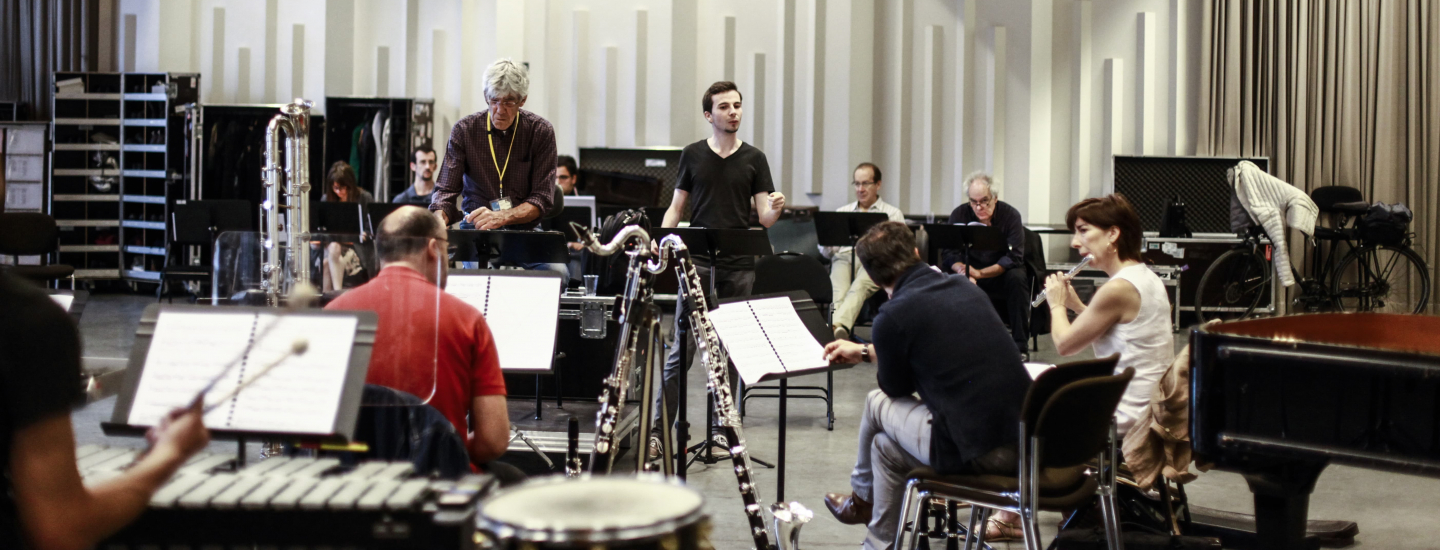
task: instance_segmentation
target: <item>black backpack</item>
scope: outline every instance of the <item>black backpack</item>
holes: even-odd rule
[[[1361,220],[1359,227],[1362,240],[1368,243],[1387,245],[1396,245],[1402,243],[1408,235],[1408,227],[1413,218],[1413,213],[1406,205],[1398,203],[1390,205],[1377,201],[1369,209]]]
[[[621,251],[609,256],[599,256],[586,249],[582,256],[582,269],[586,275],[599,275],[596,295],[613,296],[622,293],[625,287],[629,257]],[[599,238],[601,243],[609,243],[622,228],[631,225],[638,225],[648,232],[651,228],[651,223],[642,209],[630,209],[619,212],[604,219],[601,224]]]

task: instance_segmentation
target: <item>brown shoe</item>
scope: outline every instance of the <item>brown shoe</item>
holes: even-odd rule
[[[871,519],[873,511],[873,505],[863,500],[852,492],[849,496],[838,493],[828,493],[825,498],[826,506],[835,518],[843,524],[856,525],[868,524]]]

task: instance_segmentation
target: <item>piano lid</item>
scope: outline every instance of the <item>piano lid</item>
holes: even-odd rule
[[[1203,326],[1196,330],[1204,333],[1230,335],[1270,340],[1279,343],[1301,343],[1440,356],[1440,317],[1405,314],[1359,313],[1325,313],[1256,319]]]

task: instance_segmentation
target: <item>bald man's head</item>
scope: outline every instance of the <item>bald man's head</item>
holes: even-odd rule
[[[417,206],[405,206],[396,210],[382,220],[376,240],[377,251],[382,262],[399,262],[424,253],[430,238],[445,239],[445,229],[430,212]]]

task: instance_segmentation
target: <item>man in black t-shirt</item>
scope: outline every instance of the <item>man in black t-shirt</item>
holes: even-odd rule
[[[702,97],[702,113],[712,129],[712,136],[689,145],[682,150],[675,192],[661,227],[676,227],[690,204],[690,226],[718,229],[748,229],[752,206],[757,213],[761,225],[768,228],[778,219],[785,203],[784,194],[776,193],[765,153],[736,137],[742,114],[742,96],[733,82],[723,81],[711,84]],[[718,256],[712,270],[708,255],[696,253],[691,257],[708,292],[711,276],[715,277],[715,291],[719,298],[749,295],[755,277],[753,256]],[[667,359],[663,377],[665,405],[670,418],[674,420],[678,402],[678,380],[683,362],[688,369],[688,360],[680,356],[679,345],[674,345]],[[688,338],[688,311],[683,300],[679,300],[676,309],[675,342]],[[658,454],[658,447],[652,436],[651,456]],[[655,426],[661,426],[658,405]]]
[[[176,411],[150,433],[151,450],[121,475],[102,483],[84,486],[76,466],[74,434],[70,418],[71,406],[82,398],[79,333],[68,315],[48,296],[24,282],[0,272],[0,475],[0,548],[87,548],[133,521],[146,507],[151,496],[188,458],[207,444],[209,437],[198,410]]]

